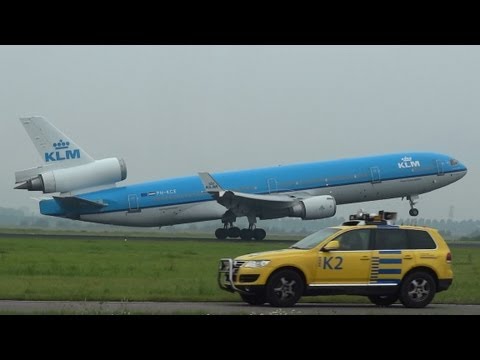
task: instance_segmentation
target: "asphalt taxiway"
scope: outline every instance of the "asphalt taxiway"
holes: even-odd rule
[[[276,308],[268,306],[253,306],[240,302],[109,302],[87,301],[32,301],[0,300],[0,314],[44,314],[48,315],[63,314],[91,314],[106,315],[111,314],[115,315],[142,314],[169,315],[351,315],[480,315],[480,305],[432,304],[424,308],[418,309],[405,308],[400,304],[395,304],[389,307],[379,307],[369,304],[342,304],[320,303],[300,303],[290,308]]]

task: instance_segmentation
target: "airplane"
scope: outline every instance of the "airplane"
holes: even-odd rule
[[[39,202],[40,214],[89,222],[128,226],[155,227],[212,220],[221,220],[223,226],[216,229],[215,235],[218,239],[235,238],[263,240],[266,236],[265,230],[256,227],[257,220],[296,217],[306,220],[327,218],[335,215],[337,205],[393,198],[407,199],[410,203],[410,216],[417,216],[419,212],[414,206],[420,195],[448,185],[461,179],[467,172],[466,166],[451,156],[430,152],[406,152],[335,160],[293,164],[243,170],[214,173],[202,172],[189,176],[172,178],[117,187],[117,183],[127,178],[127,168],[124,159],[112,158],[95,160],[72,140],[41,116],[19,118],[43,160],[43,165],[15,172],[16,189],[24,189],[54,195]],[[249,223],[248,228],[240,229],[234,225],[238,217],[246,217]]]

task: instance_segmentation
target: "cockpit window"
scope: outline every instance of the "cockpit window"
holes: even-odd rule
[[[458,164],[458,160],[454,159],[450,159],[450,165],[452,165],[453,166]]]

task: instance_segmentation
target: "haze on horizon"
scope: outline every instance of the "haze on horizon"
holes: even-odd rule
[[[479,219],[476,206],[480,201],[480,191],[475,187],[480,181],[478,160],[480,124],[480,46],[163,46],[98,46],[0,46],[1,146],[3,157],[0,181],[0,207],[28,207],[38,212],[38,205],[31,197],[40,197],[41,193],[14,190],[14,171],[40,165],[40,158],[19,121],[20,116],[43,115],[95,158],[122,157],[127,162],[128,178],[122,184],[195,174],[199,171],[211,172],[407,151],[430,151],[448,154],[464,163],[470,172],[462,179],[451,185],[420,197],[417,207],[422,218],[447,219],[453,205],[455,220]],[[408,200],[393,199],[381,201],[338,206],[337,216],[345,217],[359,209],[397,211],[400,217],[408,217]]]

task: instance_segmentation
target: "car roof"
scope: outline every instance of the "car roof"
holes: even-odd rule
[[[403,225],[381,224],[373,224],[369,223],[369,224],[344,225],[340,225],[332,228],[338,228],[339,230],[356,229],[369,229],[373,228],[388,229],[396,229],[417,230],[421,230],[425,231],[430,230],[435,230],[435,229],[428,227],[424,226],[412,225]]]

